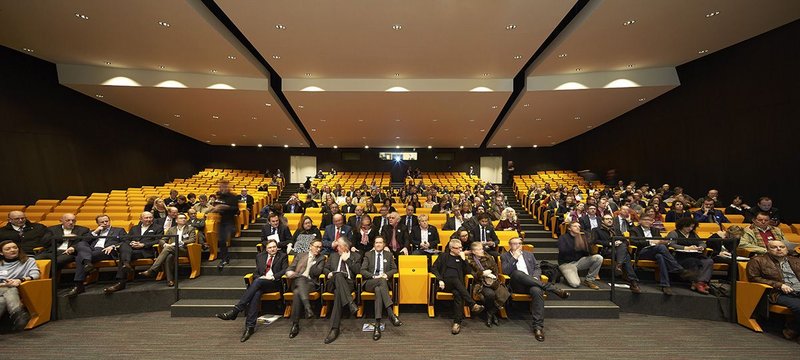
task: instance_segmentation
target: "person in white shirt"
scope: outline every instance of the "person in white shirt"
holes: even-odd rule
[[[55,254],[55,262],[57,269],[61,269],[68,264],[75,261],[75,246],[81,239],[79,238],[89,234],[90,230],[82,226],[76,225],[76,215],[69,213],[64,213],[60,219],[61,224],[48,227],[43,238],[43,242],[48,245],[43,251],[36,255],[36,259],[53,259]],[[54,254],[52,246],[55,241],[56,250]]]
[[[159,241],[160,247],[160,253],[149,269],[139,273],[141,275],[147,277],[152,277],[163,268],[167,279],[167,286],[170,287],[174,286],[175,261],[174,257],[177,252],[181,256],[188,256],[186,245],[196,242],[196,230],[192,227],[186,224],[188,218],[186,214],[179,214],[176,218],[176,226],[168,229],[164,237]],[[177,238],[171,236],[177,236]]]

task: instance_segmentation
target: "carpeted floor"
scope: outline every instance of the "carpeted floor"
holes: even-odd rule
[[[50,323],[32,331],[0,335],[0,344],[7,359],[216,359],[263,358],[286,359],[354,359],[375,358],[383,360],[395,358],[412,359],[492,358],[513,359],[530,359],[536,357],[560,359],[591,358],[595,359],[628,358],[648,359],[657,358],[681,359],[700,358],[800,359],[800,345],[772,334],[758,334],[734,324],[700,320],[692,320],[624,313],[616,320],[587,320],[547,319],[545,326],[546,342],[540,343],[534,340],[527,320],[501,320],[501,326],[488,329],[479,319],[466,319],[461,335],[454,336],[449,333],[451,320],[441,317],[430,319],[423,313],[400,314],[405,326],[395,328],[388,324],[382,339],[376,343],[371,338],[371,332],[358,331],[367,319],[343,319],[341,337],[331,345],[324,345],[322,340],[328,332],[329,321],[321,319],[301,320],[301,333],[294,339],[288,339],[289,320],[281,319],[267,327],[258,328],[256,334],[246,343],[239,342],[244,320],[224,321],[214,318],[171,318],[167,312],[63,320]],[[371,353],[388,353],[377,357]]]

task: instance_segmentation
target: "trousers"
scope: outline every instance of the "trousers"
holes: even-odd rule
[[[559,265],[559,269],[566,280],[571,287],[575,288],[579,286],[581,282],[578,273],[579,271],[589,269],[585,280],[594,281],[602,265],[603,257],[600,255],[597,254],[583,257],[576,261]]]
[[[364,284],[364,289],[369,292],[373,292],[375,295],[374,305],[375,319],[382,319],[383,308],[387,310],[387,314],[392,311],[391,309],[393,302],[389,294],[390,286],[388,280],[381,278],[368,279]]]

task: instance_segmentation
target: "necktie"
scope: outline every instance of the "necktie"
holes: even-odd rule
[[[356,216],[356,224],[359,225],[361,224],[360,216]]]
[[[273,227],[272,230],[272,235],[276,234],[277,229]]]
[[[375,275],[380,275],[380,274],[382,271],[382,250],[381,252],[377,252],[376,262],[376,266]]]
[[[24,236],[24,227],[20,227],[18,234],[20,239],[22,239]]]
[[[335,228],[335,240],[338,240],[339,238],[340,233],[339,228]]]
[[[362,231],[362,238],[361,242],[363,245],[367,245],[369,241],[368,232],[369,231],[363,230]]]
[[[266,264],[266,272],[268,272],[270,271],[273,258],[273,257],[274,256],[270,255]]]
[[[392,234],[391,247],[395,252],[398,250],[399,246],[396,239],[397,235],[397,231],[396,226],[392,228]]]
[[[411,216],[408,216],[407,223],[407,227],[410,229],[411,228],[412,220]]]
[[[485,234],[485,230],[483,226],[480,227],[481,237],[481,242],[484,243],[486,242]]]

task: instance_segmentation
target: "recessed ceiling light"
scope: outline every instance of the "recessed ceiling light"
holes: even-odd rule
[[[495,109],[499,108],[498,107],[497,105],[494,105],[490,108]]]
[[[478,131],[483,132],[485,131],[485,129],[481,129]]]
[[[468,139],[466,138],[468,137],[463,137],[464,140]]]
[[[579,120],[582,118],[579,116],[575,116],[574,118],[575,120]]]
[[[519,60],[517,59],[522,59],[523,56],[521,55],[516,55],[512,58]]]
[[[83,14],[77,13],[75,13],[75,16],[80,19],[84,20],[88,20],[89,18],[88,16]]]
[[[394,137],[397,139],[400,139],[400,137],[398,136]]]
[[[163,123],[164,126],[168,127],[171,125],[168,123]]]
[[[219,119],[219,116],[215,115],[212,115],[212,118],[215,119]]]
[[[270,103],[265,103],[265,106],[270,107],[273,105]]]
[[[541,121],[541,118],[536,118],[535,120],[537,121]]]
[[[325,119],[320,119],[320,122],[327,122],[327,120]]]
[[[317,130],[314,128],[311,129],[312,132],[316,132]]]
[[[462,145],[458,148],[463,149],[464,149],[464,146]]]
[[[338,146],[337,145],[333,145],[334,150],[335,149],[338,149]]]
[[[291,131],[293,129],[289,127],[286,128],[287,131]]]
[[[99,94],[94,95],[98,98],[103,98],[104,96],[100,94]]]
[[[179,114],[174,114],[174,117],[179,118],[182,116]]]
[[[539,146],[535,144],[534,143],[533,148],[537,148]]]
[[[237,57],[232,55],[228,55],[227,58],[227,59],[232,60],[236,60],[237,58]]]
[[[300,109],[304,109],[304,106],[303,105],[299,105],[298,108]]]
[[[509,131],[509,129],[507,128],[502,129],[505,131]]]
[[[165,66],[163,65],[159,65],[160,70],[161,69],[165,69]]]
[[[284,144],[284,148],[288,148],[290,146],[288,144]]]
[[[369,146],[367,145],[364,146],[365,149],[369,149]]]
[[[211,69],[210,71],[211,73],[215,73],[218,71],[214,69]]]
[[[632,68],[635,67],[635,64],[628,64],[627,66],[628,68]]]
[[[210,136],[215,137],[218,135],[212,133],[211,135],[210,133]]]
[[[576,68],[576,72],[579,72],[583,69],[580,68]]]
[[[277,138],[277,135],[274,135],[271,137],[276,138]]]
[[[310,73],[305,73],[306,78],[307,77],[311,77],[313,75]]]
[[[364,122],[364,120],[362,119],[358,119],[358,122]]]
[[[231,143],[232,148],[233,147],[236,147],[236,144],[235,143]]]
[[[32,52],[30,53],[34,52],[34,50],[24,47],[26,48],[22,48],[23,51],[28,52]]]
[[[489,77],[490,75],[490,73],[483,73],[482,76],[485,77]]]
[[[276,24],[275,27],[276,29],[281,30],[285,30],[286,28],[286,26],[282,24]]]
[[[400,30],[402,29],[402,25],[398,24],[394,24],[396,25],[392,25],[392,29],[395,30]]]
[[[107,65],[111,65],[113,63],[109,61],[107,61],[103,62]]]
[[[710,18],[719,14],[721,12],[717,11],[716,11],[709,13],[705,15],[706,18]]]
[[[209,143],[210,143],[210,140],[207,140],[204,142]]]
[[[401,75],[398,73],[394,73],[395,78],[396,77],[399,77]]]
[[[512,30],[516,29],[516,25],[512,24],[510,24],[506,26],[506,30]]]
[[[567,57],[568,54],[566,53],[561,53],[563,54],[559,54],[558,57],[558,58],[562,58]]]
[[[432,136],[430,136],[429,139],[434,139],[434,137]]]
[[[428,149],[432,149],[432,146],[430,145],[427,146]]]
[[[521,136],[516,136],[517,139],[521,139]]]
[[[552,136],[548,135],[547,138],[552,138]]]
[[[498,144],[494,143],[491,145],[495,146]]]
[[[398,145],[396,145],[395,148],[398,149],[401,147]]]
[[[275,59],[279,59],[282,58],[278,55],[272,55],[272,58]]]
[[[258,144],[256,145],[260,148],[264,146],[262,144]]]
[[[470,122],[474,122],[476,120],[472,119],[467,120]]]
[[[530,107],[530,104],[528,103],[523,105],[525,107]]]
[[[554,142],[549,143],[552,145],[557,144]]]
[[[164,21],[158,21],[158,24],[161,26],[169,28],[171,26],[168,22]]]
[[[587,125],[587,128],[592,128],[592,125]]]
[[[698,54],[704,54],[709,52],[709,50],[707,49],[702,50],[698,51]]]
[[[243,137],[247,137],[247,135],[245,134],[240,135]]]
[[[511,145],[507,145],[507,147],[509,150],[512,146]]]
[[[362,139],[366,139],[366,137],[364,136],[362,136]]]
[[[623,24],[624,26],[628,26],[633,24],[636,23],[636,20],[632,19],[627,21],[626,20]]]
[[[255,117],[251,117],[251,119],[255,120],[258,118],[254,116]]]
[[[645,101],[647,99],[645,98],[639,98],[638,101],[641,102]]]
[[[438,119],[432,119],[433,122],[438,122]]]

